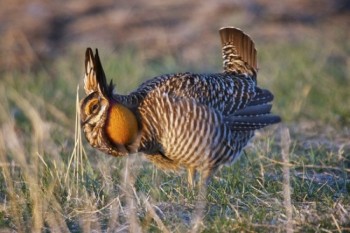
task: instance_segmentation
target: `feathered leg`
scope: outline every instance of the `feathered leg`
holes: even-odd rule
[[[194,182],[196,174],[196,169],[193,167],[188,167],[187,171],[188,179],[188,184],[189,188],[194,188]]]

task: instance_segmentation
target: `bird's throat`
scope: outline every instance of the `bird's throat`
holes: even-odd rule
[[[105,127],[106,127],[106,134],[114,144],[119,145],[127,145],[132,143],[136,139],[138,132],[138,123],[135,114],[131,110],[124,106],[120,104],[112,104],[109,110]]]

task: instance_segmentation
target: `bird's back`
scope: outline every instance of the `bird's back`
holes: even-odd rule
[[[193,99],[200,104],[206,105],[216,109],[226,115],[232,114],[237,110],[242,108],[254,98],[256,94],[256,84],[253,78],[244,74],[239,74],[235,72],[207,74],[195,74],[186,72],[188,73],[170,74],[157,77],[144,83],[136,90],[129,95],[132,96],[137,96],[139,102],[142,102],[144,98],[149,98],[149,94],[155,91],[159,91],[175,97],[182,98]]]

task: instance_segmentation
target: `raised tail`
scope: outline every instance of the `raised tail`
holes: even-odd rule
[[[251,75],[256,75],[257,69],[257,52],[253,40],[241,30],[233,27],[225,27],[220,29],[220,33],[222,45],[223,67],[225,72],[230,72],[247,73]]]
[[[273,96],[271,92],[265,89],[260,89],[259,87],[257,94],[250,103],[248,103],[246,107],[237,111],[233,114],[226,117],[225,120],[228,125],[229,125],[230,129],[237,131],[246,131],[259,129],[272,124],[278,123],[282,120],[279,116],[271,114],[272,104],[269,103],[273,101]]]

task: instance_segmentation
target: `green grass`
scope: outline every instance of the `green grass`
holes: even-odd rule
[[[70,164],[70,160],[75,146],[74,128],[76,89],[78,83],[82,87],[83,60],[82,51],[79,55],[72,53],[49,64],[35,71],[3,73],[0,82],[0,171],[0,230],[45,232],[70,231],[74,232],[105,231],[111,232],[126,229],[160,232],[165,229],[176,232],[183,232],[191,229],[198,210],[198,193],[187,189],[186,174],[179,175],[158,170],[150,163],[140,161],[137,155],[119,159],[110,157],[94,150],[83,140],[86,153],[78,147]],[[350,187],[349,180],[350,168],[349,127],[350,119],[349,68],[344,65],[350,50],[349,41],[344,39],[342,43],[321,38],[318,42],[304,40],[293,42],[266,43],[259,51],[260,66],[259,81],[261,86],[271,89],[275,94],[274,112],[281,114],[284,120],[284,124],[258,133],[253,144],[246,149],[246,153],[232,166],[222,168],[215,176],[207,191],[206,205],[198,228],[204,232],[284,232],[289,222],[296,232],[340,232],[350,231]],[[220,71],[221,63],[207,65],[183,64],[175,57],[149,61],[142,60],[137,52],[121,51],[116,55],[100,51],[107,75],[114,78],[118,91],[126,93],[140,84],[145,78],[164,73],[208,69],[203,67],[219,67],[212,72]],[[283,128],[290,128],[291,144],[281,143],[281,137],[287,135]],[[287,159],[281,156],[281,148],[287,148]],[[287,201],[289,189],[291,202]],[[288,216],[288,207],[293,215]]]

